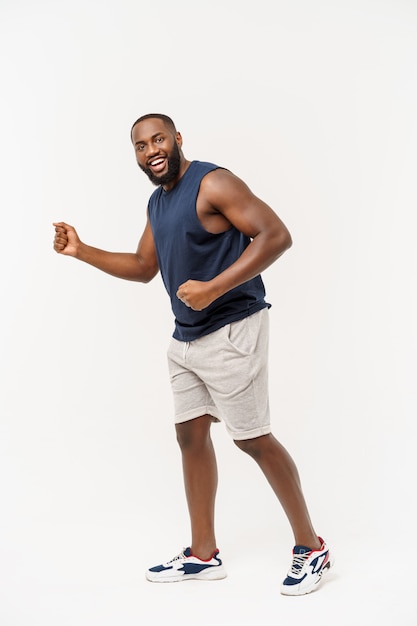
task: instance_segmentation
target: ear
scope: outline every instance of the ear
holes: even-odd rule
[[[181,148],[183,143],[183,140],[180,132],[176,132],[176,141],[179,147]]]

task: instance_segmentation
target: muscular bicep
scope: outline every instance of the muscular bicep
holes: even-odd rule
[[[279,234],[289,237],[289,232],[284,224],[272,208],[254,194],[244,182],[229,171],[220,169],[212,172],[204,178],[201,188],[204,200],[216,211],[223,215],[236,229],[253,239],[261,233],[270,234],[274,236]]]
[[[152,230],[148,219],[144,230],[138,244],[136,254],[145,272],[149,281],[159,272],[159,268]]]

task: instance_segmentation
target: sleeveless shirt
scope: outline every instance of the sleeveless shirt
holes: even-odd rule
[[[218,234],[209,233],[201,224],[197,215],[196,204],[201,182],[204,175],[220,167],[215,164],[197,161],[192,161],[185,173],[171,190],[165,191],[162,186],[158,187],[150,197],[148,211],[161,275],[166,289],[170,297],[175,320],[174,338],[188,342],[210,333],[229,323],[242,319],[270,305],[265,300],[265,288],[260,275],[231,290],[211,303],[207,308],[201,311],[195,311],[185,305],[176,295],[179,286],[190,279],[202,281],[207,281],[219,274],[237,260],[250,242],[250,238],[244,235],[233,226],[227,230]]]

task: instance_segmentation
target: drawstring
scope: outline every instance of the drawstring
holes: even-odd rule
[[[183,351],[183,358],[184,362],[186,360],[186,356],[190,345],[190,342],[184,342]]]

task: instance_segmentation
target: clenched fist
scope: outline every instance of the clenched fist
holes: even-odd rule
[[[179,299],[187,306],[196,311],[200,311],[206,308],[218,297],[214,295],[211,281],[188,280],[179,287],[176,294]]]
[[[80,244],[81,243],[76,231],[73,227],[63,222],[53,223],[55,230],[55,236],[53,245],[55,252],[71,256],[77,256],[78,249]]]

